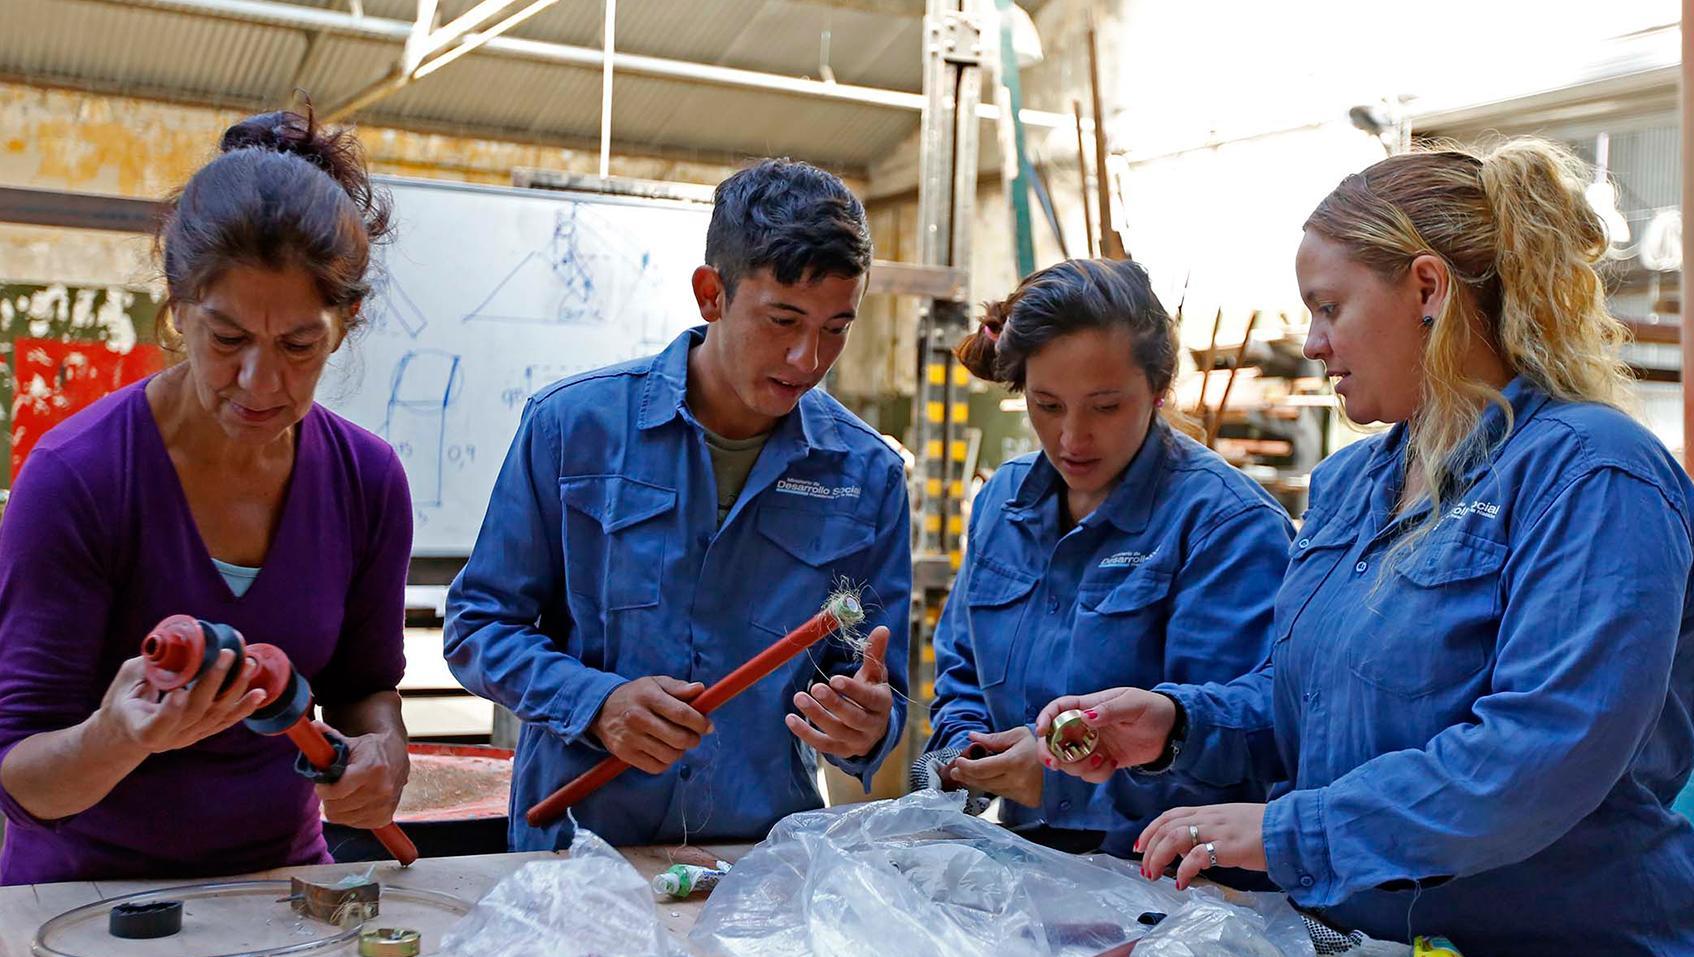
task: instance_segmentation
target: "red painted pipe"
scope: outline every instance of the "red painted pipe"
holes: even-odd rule
[[[146,677],[149,683],[161,691],[170,691],[187,685],[196,678],[205,662],[205,629],[201,622],[187,615],[172,615],[161,621],[142,641],[142,655],[147,661]],[[293,689],[294,681],[304,681],[294,670],[285,652],[273,645],[260,643],[244,646],[245,657],[255,663],[256,669],[249,686],[266,691],[260,708],[268,707]],[[309,696],[300,716],[282,732],[292,741],[313,767],[322,770],[334,766],[337,757],[335,746],[311,723],[312,708]],[[391,822],[371,831],[397,861],[406,867],[418,858],[415,845],[397,825]]]
[[[311,723],[309,712],[283,733],[301,750],[312,766],[321,770],[329,767],[335,762],[335,750],[327,738]],[[397,824],[392,822],[370,830],[401,866],[410,866],[419,856],[414,844]]]
[[[258,666],[250,685],[263,688],[267,695],[260,705],[261,709],[270,706],[289,690],[292,682],[305,680],[297,675],[285,653],[274,645],[256,644],[248,646],[248,655]],[[309,699],[297,719],[282,732],[300,750],[312,767],[321,770],[333,767],[337,757],[334,745],[312,722],[312,707]],[[419,857],[413,841],[395,824],[390,822],[371,831],[401,866],[408,866]]]
[[[708,714],[841,626],[844,618],[849,626],[856,625],[863,616],[857,601],[848,596],[833,601],[830,606],[706,689],[689,704],[700,714]],[[556,820],[572,807],[629,768],[629,764],[614,756],[610,756],[530,808],[525,818],[532,827],[543,827]]]

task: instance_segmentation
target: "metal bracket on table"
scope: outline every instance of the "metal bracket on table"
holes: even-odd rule
[[[363,922],[379,915],[380,885],[377,881],[367,880],[351,883],[341,881],[331,884],[320,884],[296,878],[290,878],[290,896],[286,899],[296,913],[337,926]]]

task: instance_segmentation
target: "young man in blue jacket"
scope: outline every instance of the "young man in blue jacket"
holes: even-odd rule
[[[575,807],[575,820],[616,845],[697,840],[758,840],[780,817],[823,805],[815,783],[816,754],[866,783],[898,740],[903,723],[910,572],[909,517],[902,462],[876,433],[816,387],[840,354],[865,289],[872,248],[863,206],[836,177],[803,163],[766,159],[718,186],[702,264],[691,279],[704,326],[691,329],[655,356],[570,377],[531,398],[496,484],[473,554],[450,590],[444,649],[453,672],[467,688],[512,709],[523,722],[514,771],[510,840],[514,851],[567,847],[575,831],[569,818],[535,829],[523,820],[529,806],[612,753],[634,767]],[[819,611],[835,582],[863,583],[870,644],[860,656],[834,638],[818,644],[707,717],[688,705],[700,692]]]

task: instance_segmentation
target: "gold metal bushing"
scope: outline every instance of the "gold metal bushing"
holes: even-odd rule
[[[1056,757],[1067,763],[1077,762],[1092,754],[1098,742],[1097,731],[1085,724],[1082,711],[1071,710],[1059,714],[1053,722],[1048,737],[1048,748]]]
[[[362,932],[359,939],[358,952],[361,957],[417,957],[421,951],[421,936],[418,931],[404,928],[380,928]]]

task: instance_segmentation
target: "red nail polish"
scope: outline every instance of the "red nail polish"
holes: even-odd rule
[[[1084,712],[1085,716],[1090,719],[1097,719],[1098,715],[1096,709],[1090,709]]]

